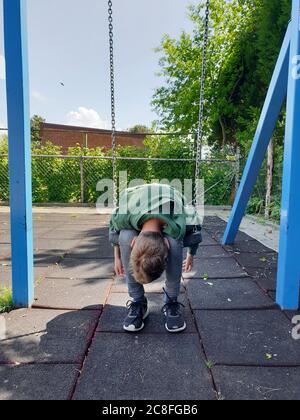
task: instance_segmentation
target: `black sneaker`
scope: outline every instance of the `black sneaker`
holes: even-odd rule
[[[131,301],[127,302],[128,314],[124,322],[124,323],[123,327],[125,331],[130,332],[138,332],[140,331],[145,327],[144,320],[149,316],[148,303],[146,299],[144,301],[136,302]]]
[[[176,300],[171,300],[166,304],[164,305],[163,310],[166,320],[165,327],[168,332],[173,333],[178,333],[184,331],[187,327],[181,309],[184,305],[180,303]]]

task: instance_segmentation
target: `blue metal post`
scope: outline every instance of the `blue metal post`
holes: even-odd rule
[[[223,244],[230,244],[234,243],[240,224],[245,213],[248,202],[251,195],[260,170],[281,109],[287,92],[287,86],[289,62],[290,40],[290,27],[289,25],[276,66],[259,122],[252,147],[236,198],[223,240]]]
[[[14,302],[17,306],[28,307],[32,305],[34,293],[33,272],[32,211],[31,162],[31,153],[30,148],[31,144],[30,127],[28,66],[26,18],[26,0],[4,0],[4,27],[6,70],[7,100],[8,116],[9,142],[10,199],[11,219],[12,263],[13,297]]]
[[[288,82],[287,114],[284,159],[283,192],[282,198],[281,229],[278,276],[277,303],[284,309],[298,309],[299,303],[300,269],[299,247],[300,229],[300,168],[299,164],[300,154],[300,51],[300,0],[293,0],[293,4],[291,28],[290,67]]]

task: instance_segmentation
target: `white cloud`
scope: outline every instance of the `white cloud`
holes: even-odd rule
[[[109,123],[101,118],[99,114],[93,109],[88,109],[84,107],[79,107],[77,111],[70,111],[67,116],[67,124],[69,125],[85,127],[94,128],[107,129],[111,128],[110,127]]]
[[[47,98],[40,92],[36,90],[33,90],[31,93],[31,97],[35,100],[39,102],[43,103],[47,101]]]
[[[0,80],[4,80],[6,79],[5,64],[5,59],[3,55],[0,55]]]

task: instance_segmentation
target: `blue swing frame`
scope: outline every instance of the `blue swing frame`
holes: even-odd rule
[[[299,308],[300,268],[300,261],[298,248],[300,235],[300,170],[298,160],[300,156],[300,29],[300,0],[292,0],[292,16],[275,69],[250,153],[223,240],[223,244],[230,244],[234,242],[261,167],[280,112],[285,99],[287,98],[287,110],[284,157],[283,185],[281,219],[276,301],[282,309],[295,310]]]
[[[260,169],[280,111],[287,96],[287,114],[285,142],[283,188],[277,298],[277,303],[284,309],[297,309],[299,305],[300,263],[298,252],[298,243],[300,235],[300,171],[297,165],[297,157],[300,157],[300,136],[300,20],[300,0],[292,0],[292,19],[287,31],[266,99],[252,147],[223,241],[224,244],[233,244]],[[10,200],[11,218],[13,300],[16,306],[31,307],[34,297],[32,210],[31,163],[30,148],[31,144],[30,131],[29,90],[26,15],[26,0],[3,0],[4,10],[4,26],[9,143]]]
[[[12,261],[12,277],[13,299],[14,304],[19,307],[30,307],[34,299],[33,248],[32,219],[31,153],[30,117],[29,104],[29,89],[26,14],[26,0],[4,0],[3,4],[4,18],[4,33],[6,68],[7,111],[8,115],[10,196]]]

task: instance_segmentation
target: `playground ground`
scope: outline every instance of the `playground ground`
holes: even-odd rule
[[[152,313],[143,332],[137,335],[130,335],[122,331],[122,323],[125,313],[124,306],[128,300],[124,280],[113,277],[113,252],[108,243],[108,216],[95,214],[91,211],[55,210],[34,212],[35,284],[35,304],[33,309],[15,310],[2,316],[0,320],[6,327],[6,335],[0,338],[0,400],[34,399],[159,400],[217,400],[300,400],[300,342],[292,338],[292,319],[295,313],[280,311],[275,302],[277,252],[243,232],[239,233],[235,247],[223,247],[219,244],[226,224],[220,217],[206,216],[203,232],[204,241],[199,250],[193,272],[183,277],[181,299],[185,306],[188,329],[181,335],[166,334],[161,313],[163,279],[147,288]],[[9,213],[2,210],[0,222],[0,285],[10,286],[11,267],[10,250]],[[266,242],[272,242],[272,229],[265,227]]]

